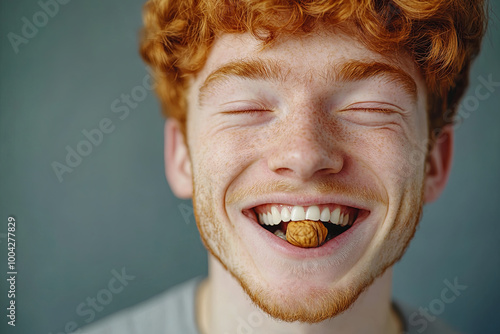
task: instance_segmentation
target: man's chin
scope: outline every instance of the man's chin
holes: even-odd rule
[[[257,306],[272,317],[283,321],[290,322],[298,321],[308,323],[317,323],[336,316],[350,308],[364,290],[373,282],[373,278],[342,288],[337,287],[333,288],[321,288],[307,285],[307,284],[298,285],[293,287],[281,286],[274,287],[264,286],[260,283],[255,281],[248,281],[235,276],[246,293]]]

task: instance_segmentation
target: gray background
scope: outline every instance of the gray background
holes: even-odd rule
[[[163,123],[156,98],[152,92],[123,118],[110,107],[114,100],[140,86],[147,72],[137,53],[138,31],[141,25],[141,1],[124,0],[100,1],[72,1],[59,7],[59,12],[15,53],[7,37],[9,31],[20,35],[24,16],[33,22],[33,15],[42,10],[35,0],[2,1],[0,5],[0,68],[1,72],[0,89],[0,260],[1,266],[0,329],[1,333],[64,333],[66,324],[73,321],[79,326],[86,324],[86,317],[76,314],[76,306],[106,289],[114,268],[136,277],[96,315],[96,320],[146,299],[186,279],[206,272],[206,254],[198,236],[193,217],[189,212],[191,202],[175,200],[164,178],[163,157]],[[490,97],[479,104],[457,129],[454,167],[448,187],[439,201],[426,207],[420,229],[409,250],[395,270],[394,295],[415,306],[426,307],[441,295],[446,279],[468,286],[453,303],[447,304],[441,317],[465,333],[499,333],[500,267],[500,176],[499,87]],[[114,128],[71,173],[65,173],[60,183],[51,166],[54,161],[64,163],[67,144],[74,149],[84,138],[82,131],[96,128],[103,118],[110,119]],[[9,214],[17,218],[17,325],[14,329],[6,324],[6,227]],[[489,30],[481,55],[473,68],[469,96],[480,83],[479,75],[500,82],[499,20],[493,13]],[[492,12],[499,13],[500,0],[492,3]]]

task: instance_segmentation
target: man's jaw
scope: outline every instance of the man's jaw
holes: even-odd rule
[[[345,310],[370,283],[374,276],[363,273],[365,269],[362,259],[385,215],[387,207],[378,202],[341,193],[315,194],[302,190],[300,194],[276,193],[245,194],[248,196],[229,197],[233,201],[226,201],[225,213],[228,220],[215,221],[207,216],[206,222],[219,227],[228,252],[224,255],[215,243],[209,243],[211,252],[239,283],[248,296],[263,310],[275,318],[287,321],[317,322],[333,316]],[[290,211],[290,222],[294,207],[301,207],[308,219],[316,219],[318,207],[321,222],[321,213],[325,223],[346,230],[319,247],[305,248],[294,246],[267,230],[264,226],[278,228],[283,223],[283,219],[276,225],[262,225],[259,216],[278,210],[281,217],[284,208]],[[326,207],[330,212],[330,220],[326,222]],[[345,224],[341,214],[350,215]],[[295,215],[300,217],[300,209],[295,208]],[[338,221],[336,216],[331,216],[339,208]]]

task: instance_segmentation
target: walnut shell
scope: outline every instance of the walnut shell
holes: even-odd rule
[[[289,222],[287,227],[286,234],[286,238],[288,242],[296,246],[306,248],[317,247],[323,244],[326,238],[328,233],[328,229],[324,226],[322,222],[318,221],[313,221],[306,220],[302,221],[293,221]]]

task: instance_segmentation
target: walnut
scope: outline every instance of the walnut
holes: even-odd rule
[[[302,221],[293,221],[289,222],[287,227],[286,234],[286,238],[288,242],[296,246],[306,248],[317,247],[323,244],[326,238],[328,233],[328,229],[324,226],[322,222],[318,221],[313,221],[306,220]]]

